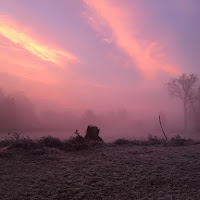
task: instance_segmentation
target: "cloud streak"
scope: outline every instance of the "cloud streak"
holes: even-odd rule
[[[77,57],[71,53],[65,50],[62,50],[58,48],[55,48],[48,44],[41,42],[36,38],[31,35],[32,34],[27,31],[27,28],[25,28],[21,25],[12,19],[6,16],[0,16],[0,35],[6,38],[12,42],[20,47],[25,49],[38,58],[43,61],[47,61],[55,64],[59,66],[63,65],[62,64],[62,60],[64,60],[70,62],[78,61]]]
[[[137,20],[139,19],[132,15],[132,13],[138,13],[135,4],[134,12],[131,13],[128,8],[123,5],[119,5],[116,1],[98,0],[83,0],[83,1],[87,7],[87,11],[84,15],[94,30],[103,37],[103,41],[111,43],[111,41],[121,49],[131,58],[133,62],[142,72],[146,77],[151,78],[159,71],[164,71],[168,73],[174,74],[178,74],[180,71],[178,67],[165,60],[166,52],[162,51],[163,47],[157,42],[148,41],[145,37],[141,37],[139,24]],[[140,25],[142,22],[140,21]]]

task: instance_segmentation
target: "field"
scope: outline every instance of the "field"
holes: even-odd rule
[[[170,200],[174,199],[195,200],[200,200],[200,144],[181,146],[146,145],[134,145],[126,144],[122,145],[108,144],[102,147],[86,150],[66,152],[55,148],[44,148],[44,153],[31,153],[20,148],[11,149],[8,154],[0,156],[0,199],[5,200],[34,200],[32,199],[44,200],[59,199],[57,200],[78,199],[83,199],[94,200],[107,199],[112,200],[117,199],[121,200],[126,199],[141,199],[145,200],[150,199]]]

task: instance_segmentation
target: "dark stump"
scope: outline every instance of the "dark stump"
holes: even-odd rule
[[[103,141],[101,137],[100,138],[99,133],[100,129],[96,126],[91,126],[90,124],[87,128],[87,133],[86,131],[85,139],[91,140],[102,141]]]

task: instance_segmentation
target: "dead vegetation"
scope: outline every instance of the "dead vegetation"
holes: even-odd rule
[[[112,142],[117,145],[131,145],[148,146],[154,145],[171,146],[184,146],[191,145],[200,144],[200,142],[199,141],[195,141],[191,139],[187,139],[183,138],[179,135],[176,136],[171,138],[168,142],[168,140],[159,138],[155,136],[149,135],[148,134],[148,138],[143,140],[139,140],[135,139],[134,140],[130,140],[123,138],[115,140],[117,141]]]
[[[128,145],[147,146],[155,145],[170,146],[182,146],[199,144],[200,143],[191,139],[185,139],[178,135],[174,137],[169,140],[161,139],[155,136],[149,135],[147,139],[143,140],[129,140],[124,138],[118,139],[115,141],[111,143],[104,143],[102,139],[100,140],[89,140],[86,136],[85,138],[83,137],[76,131],[74,136],[67,140],[63,141],[58,138],[57,138],[50,136],[46,136],[36,140],[32,139],[31,138],[27,136],[27,137],[22,136],[18,133],[10,134],[2,140],[0,142],[0,156],[11,150],[20,149],[27,150],[25,151],[34,153],[37,152],[41,152],[46,148],[52,148],[67,152],[72,151],[87,150],[95,148],[97,148],[105,146]]]
[[[1,149],[0,152],[0,193],[1,198],[6,200],[21,199],[51,199],[136,199],[186,199],[200,199],[200,190],[199,186],[200,178],[200,145],[196,142],[184,139],[179,136],[171,139],[168,143],[153,136],[149,136],[147,140],[142,141],[136,140],[132,141],[121,139],[109,144],[96,141],[89,142],[82,137],[77,135],[66,141],[62,141],[57,138],[50,137],[45,137],[38,140],[34,140],[16,135],[10,135],[6,139],[0,142]]]

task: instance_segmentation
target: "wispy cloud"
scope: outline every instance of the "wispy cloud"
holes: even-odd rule
[[[0,15],[0,61],[1,65],[0,70],[0,77],[7,77],[0,81],[1,87],[5,88],[9,88],[9,90],[17,90],[25,92],[30,97],[33,99],[51,102],[55,102],[64,106],[76,107],[75,102],[77,98],[77,105],[81,95],[89,94],[89,91],[104,90],[106,88],[103,84],[93,81],[88,81],[87,78],[76,72],[80,63],[80,61],[77,56],[73,54],[65,48],[64,49],[60,48],[56,45],[56,36],[55,40],[41,39],[45,37],[36,33],[36,29],[32,25],[32,29],[14,19]],[[76,70],[72,67],[64,67],[67,66],[76,66]],[[74,38],[69,33],[68,37]]]
[[[134,11],[131,13],[127,6],[119,5],[117,1],[97,0],[83,0],[87,7],[87,12],[84,13],[84,15],[89,22],[93,29],[95,29],[102,37],[103,41],[110,43],[112,42],[123,50],[132,60],[137,67],[149,78],[154,76],[156,72],[161,70],[173,74],[179,73],[179,67],[175,66],[165,59],[166,53],[163,49],[162,45],[155,41],[149,41],[143,36],[141,36],[137,21],[138,19],[133,16]],[[137,14],[137,10],[135,7],[135,11]]]
[[[51,44],[48,44],[44,42],[42,42],[37,38],[31,35],[31,34],[28,30],[27,32],[27,27],[24,27],[18,23],[14,20],[6,16],[0,16],[0,35],[6,38],[12,42],[20,47],[25,49],[35,56],[41,60],[50,62],[60,66],[62,63],[63,58],[66,61],[70,62],[74,61],[78,61],[77,57],[71,53],[65,50],[62,50],[59,48],[52,47]]]

